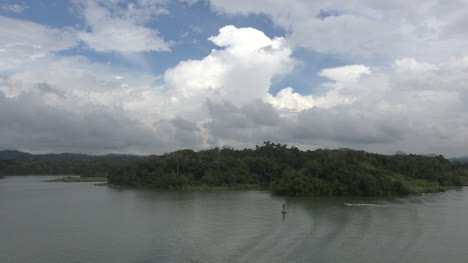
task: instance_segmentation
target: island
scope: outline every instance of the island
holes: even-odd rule
[[[134,160],[127,165],[112,170],[107,177],[110,185],[174,190],[207,189],[266,189],[277,195],[298,196],[334,195],[339,196],[380,196],[418,194],[443,191],[450,187],[462,186],[468,184],[468,171],[466,165],[448,160],[441,155],[418,155],[399,152],[393,155],[378,154],[344,148],[335,150],[323,149],[302,151],[296,147],[289,147],[284,144],[266,142],[262,145],[252,149],[237,150],[228,147],[197,151],[185,149],[162,155],[154,155]]]

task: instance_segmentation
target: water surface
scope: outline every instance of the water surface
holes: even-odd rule
[[[91,183],[48,183],[43,181],[54,177],[25,176],[0,178],[0,263],[19,262],[51,263],[74,262],[237,262],[466,262],[468,255],[468,188],[438,194],[397,198],[337,198],[333,197],[291,198],[275,197],[264,191],[174,192],[165,192],[149,190],[119,189],[95,186]],[[281,212],[283,202],[287,204],[288,212],[284,218]],[[345,201],[358,202],[360,206],[344,206]]]

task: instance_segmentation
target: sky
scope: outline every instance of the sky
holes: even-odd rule
[[[421,154],[442,154],[448,157],[468,156],[468,0],[442,1],[438,0],[390,1],[355,0],[255,0],[36,0],[24,1],[2,0],[0,4],[0,149],[16,149],[35,153],[66,152],[93,154],[116,153],[159,154],[180,149],[200,150],[215,147],[251,148],[266,141],[279,142],[304,149],[331,148],[350,148],[392,155],[398,151]]]

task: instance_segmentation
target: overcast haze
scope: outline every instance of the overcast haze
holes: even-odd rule
[[[348,1],[320,0],[163,0],[15,1],[3,0],[0,4],[0,149],[16,149],[38,153],[53,152],[72,152],[98,154],[112,152],[144,154],[166,152],[182,148],[201,149],[227,145],[237,148],[252,147],[266,140],[294,145],[304,149],[345,147],[389,154],[399,151],[427,154],[439,153],[449,157],[468,155],[468,0],[442,1],[437,0],[393,1],[353,0]]]

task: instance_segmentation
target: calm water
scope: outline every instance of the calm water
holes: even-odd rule
[[[286,198],[274,197],[263,191],[187,192],[163,192],[144,190],[116,189],[96,186],[91,183],[51,183],[41,182],[51,177],[28,176],[0,178],[0,263],[33,262],[37,263],[74,262],[308,262],[466,262],[468,257],[468,188],[438,194],[404,198],[352,198],[364,206],[348,207],[342,204],[350,198]],[[283,201],[287,204],[288,213],[284,219],[280,212]]]

